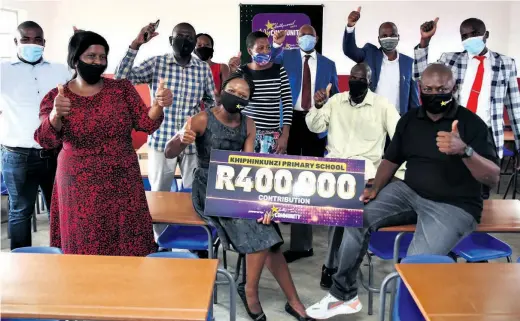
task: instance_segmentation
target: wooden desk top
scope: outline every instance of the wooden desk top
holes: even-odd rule
[[[477,227],[477,231],[486,232],[520,232],[520,200],[485,200],[482,215],[481,222]],[[387,227],[379,230],[380,231],[415,232],[415,225],[406,225],[404,226]]]
[[[520,305],[518,301],[520,294],[520,264],[502,263],[490,263],[488,264],[397,264],[396,268],[422,313],[429,318],[435,316],[452,317],[456,315],[471,316],[509,316],[509,320],[520,320]],[[451,320],[461,320],[459,317]],[[429,319],[433,320],[444,320],[442,319]]]
[[[153,192],[147,191],[146,196],[151,216],[154,223],[180,224],[187,225],[208,225],[198,216],[193,207],[191,193],[171,192]]]
[[[148,159],[139,159],[139,163],[141,175],[144,178],[148,178]],[[181,178],[181,173],[180,169],[177,165],[174,176],[177,180],[177,178]]]
[[[504,141],[514,141],[514,135],[512,131],[504,131]]]
[[[77,320],[133,320],[137,321],[150,320],[205,320],[210,302],[218,264],[218,260],[172,259],[75,255],[52,255],[9,253],[0,253],[0,274],[2,290],[1,310],[3,318],[31,318]]]

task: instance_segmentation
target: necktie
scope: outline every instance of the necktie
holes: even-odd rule
[[[466,107],[472,112],[476,113],[478,105],[478,98],[482,87],[484,72],[484,62],[485,56],[474,56],[475,59],[479,60],[479,63],[477,71],[472,87]]]
[[[308,61],[311,56],[309,55],[305,55],[304,59],[305,58],[303,66],[303,71],[302,88],[301,93],[302,97],[301,102],[301,106],[303,110],[309,110],[311,107],[312,98],[311,97],[311,75],[309,66]]]

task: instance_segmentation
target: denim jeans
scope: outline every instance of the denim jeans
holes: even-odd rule
[[[50,213],[52,192],[56,170],[57,160],[55,151],[43,151],[38,149],[28,148],[12,148],[2,146],[1,152],[2,160],[2,173],[9,195],[9,207],[8,226],[11,237],[11,250],[16,248],[30,246],[32,245],[31,230],[31,219],[35,208],[35,204],[39,187],[41,189],[45,199],[45,204]]]
[[[339,300],[347,301],[357,296],[357,277],[360,265],[367,251],[371,232],[374,232],[383,227],[413,224],[417,224],[415,233],[406,255],[429,254],[446,255],[460,240],[476,228],[477,222],[470,214],[458,207],[444,203],[436,202],[421,197],[403,182],[397,181],[391,183],[379,192],[377,198],[367,204],[364,208],[363,219],[364,228],[344,228],[342,242],[339,250],[338,271],[333,277],[333,284],[329,293]]]

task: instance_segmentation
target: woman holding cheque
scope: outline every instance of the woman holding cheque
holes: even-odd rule
[[[248,101],[254,91],[254,83],[242,73],[234,73],[223,83],[221,95],[221,105],[201,112],[188,120],[183,130],[175,135],[166,145],[165,154],[166,158],[175,158],[189,145],[195,142],[198,159],[198,167],[195,171],[192,196],[194,208],[201,217],[211,225],[216,227],[220,238],[225,249],[229,249],[231,244],[239,253],[246,253],[247,269],[246,284],[239,284],[237,290],[250,317],[256,321],[267,320],[259,302],[258,286],[264,263],[276,279],[288,299],[284,310],[299,320],[314,320],[306,316],[305,309],[298,296],[285,259],[280,249],[283,241],[280,231],[276,223],[272,223],[269,214],[256,221],[252,220],[220,217],[209,217],[204,214],[210,154],[212,149],[249,152],[253,152],[256,133],[256,129],[253,120],[241,114],[241,110],[248,105]]]

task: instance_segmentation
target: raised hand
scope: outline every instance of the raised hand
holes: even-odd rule
[[[238,54],[230,59],[228,63],[229,68],[231,73],[236,71],[240,66],[241,62],[241,52],[238,52]]]
[[[356,11],[352,11],[349,15],[347,19],[347,26],[350,27],[354,27],[360,18],[361,7],[358,7]]]
[[[316,91],[314,95],[314,103],[315,107],[319,109],[320,108],[325,104],[330,96],[330,91],[332,87],[332,85],[333,84],[329,83],[325,90],[323,89]]]
[[[191,128],[191,121],[192,121],[191,117],[189,117],[183,128],[180,132],[180,139],[182,144],[189,145],[195,142],[196,134]]]
[[[421,39],[425,39],[430,40],[434,35],[436,31],[439,18],[438,17],[433,20],[434,21],[429,21],[422,24],[420,28],[421,35]]]
[[[71,102],[69,98],[65,97],[63,85],[58,85],[57,87],[58,91],[58,95],[55,97],[54,102],[53,113],[59,117],[66,117],[70,114],[71,108]]]
[[[171,90],[167,88],[165,88],[165,83],[164,79],[160,79],[158,87],[156,91],[155,98],[155,99],[157,103],[160,107],[168,107],[172,105],[173,101],[173,95]]]
[[[439,131],[436,138],[437,144],[439,151],[448,155],[463,155],[465,151],[467,145],[463,142],[460,136],[458,128],[458,120],[455,120],[452,124],[452,131],[450,132]]]
[[[135,50],[139,49],[141,45],[147,43],[152,39],[158,35],[158,34],[155,30],[155,23],[151,23],[144,27],[143,27],[137,36],[132,43],[130,47]],[[145,34],[147,34],[147,37],[145,37]]]
[[[278,30],[277,32],[276,30],[273,36],[273,42],[279,45],[283,45],[283,42],[284,44],[286,38],[287,32],[286,30]]]

